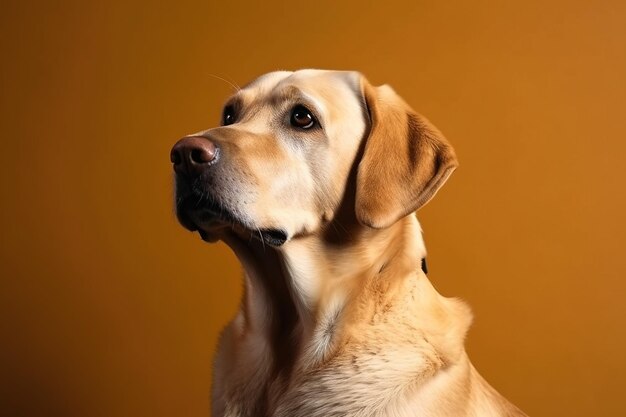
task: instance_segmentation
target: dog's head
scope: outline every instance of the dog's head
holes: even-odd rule
[[[357,72],[302,70],[294,72],[275,72],[264,75],[234,94],[224,106],[221,126],[184,137],[172,148],[171,157],[176,174],[176,206],[178,219],[187,229],[199,231],[205,240],[215,240],[227,231],[259,238],[277,247],[294,237],[316,233],[333,220],[348,190],[353,190],[354,216],[362,225],[373,228],[386,228],[401,218],[415,211],[431,199],[457,165],[454,151],[442,134],[423,117],[415,112],[388,86],[374,87]]]

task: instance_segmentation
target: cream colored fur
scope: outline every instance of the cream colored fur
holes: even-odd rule
[[[238,223],[199,225],[213,239],[222,239],[237,255],[244,269],[245,289],[240,311],[222,334],[215,359],[212,402],[214,417],[272,416],[277,417],[386,416],[524,416],[479,376],[464,351],[464,339],[472,320],[470,309],[460,300],[439,295],[419,266],[426,253],[415,211],[433,196],[456,166],[455,154],[445,139],[426,119],[411,110],[389,87],[372,87],[359,73],[307,70],[269,73],[235,94],[242,110],[235,124],[198,133],[225,148],[224,172],[231,172],[228,186],[216,186],[215,196],[240,217]],[[315,109],[321,128],[313,132],[292,131],[284,122],[291,106],[303,99]],[[282,246],[271,246],[254,237],[259,230],[279,227],[289,238]]]

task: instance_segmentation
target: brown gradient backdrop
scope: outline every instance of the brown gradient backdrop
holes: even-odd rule
[[[2,147],[0,151],[1,210],[0,367],[2,414],[9,416],[208,416],[211,359],[218,332],[236,310],[241,289],[239,264],[223,244],[209,246],[177,225],[172,210],[170,147],[181,135],[215,125],[230,86],[210,74],[243,83],[269,70],[312,67],[362,70],[374,83],[390,83],[418,110],[429,117],[455,145],[462,164],[441,193],[420,213],[429,249],[430,276],[441,293],[467,299],[477,315],[466,345],[476,366],[496,388],[533,416],[624,416],[626,290],[625,222],[626,2],[509,2],[384,1],[373,7],[360,2],[297,2],[245,4],[182,1],[166,5],[148,1],[74,2],[7,2],[2,4],[1,85]]]

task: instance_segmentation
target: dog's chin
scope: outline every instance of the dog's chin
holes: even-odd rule
[[[220,238],[220,233],[229,227],[226,222],[220,218],[200,209],[196,209],[192,210],[188,209],[177,208],[176,212],[179,222],[183,227],[192,232],[197,232],[203,240],[212,243],[218,241]]]
[[[279,228],[266,228],[251,226],[237,216],[231,211],[215,202],[201,205],[196,203],[190,203],[191,198],[182,198],[176,209],[176,213],[179,221],[183,227],[193,232],[198,232],[201,238],[206,242],[213,243],[224,239],[227,234],[233,234],[243,239],[253,240],[254,239],[259,240],[266,244],[277,247],[281,246],[288,241],[289,237],[287,232],[283,229]]]

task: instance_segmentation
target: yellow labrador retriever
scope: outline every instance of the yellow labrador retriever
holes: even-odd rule
[[[457,166],[456,154],[443,135],[422,116],[412,110],[389,86],[374,87],[357,72],[305,70],[268,73],[235,93],[225,105],[221,126],[185,137],[172,148],[171,157],[176,175],[177,215],[182,225],[210,241],[222,240],[234,250],[245,271],[245,289],[240,311],[222,334],[214,365],[213,416],[329,417],[334,416],[521,416],[525,415],[495,391],[475,370],[464,351],[464,338],[472,319],[470,309],[460,300],[441,297],[431,285],[421,266],[426,253],[415,211],[430,200]]]

